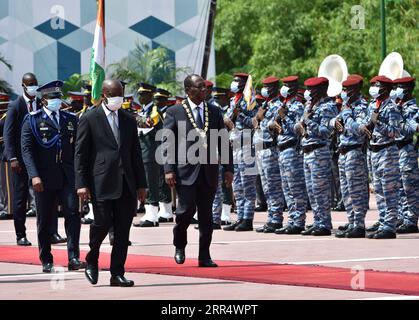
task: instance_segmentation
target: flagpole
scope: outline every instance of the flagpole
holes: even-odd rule
[[[211,0],[209,15],[208,20],[208,24],[206,38],[206,39],[203,62],[202,66],[201,75],[205,80],[208,72],[208,68],[211,50],[211,45],[212,43],[214,26],[216,11],[217,0]]]

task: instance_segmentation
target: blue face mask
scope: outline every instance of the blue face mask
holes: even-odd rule
[[[340,93],[342,99],[345,104],[349,101],[349,97],[346,91],[342,91],[341,94]]]
[[[398,99],[403,100],[405,93],[404,95],[404,91],[403,88],[398,87],[395,91],[395,95],[396,94]]]
[[[393,102],[396,101],[396,100],[398,97],[396,89],[395,89],[391,90],[391,91],[389,95],[390,98]]]
[[[62,102],[61,99],[48,99],[46,100],[48,104],[47,104],[46,108],[50,110],[51,111],[55,112],[59,110],[61,106]]]
[[[239,83],[237,81],[233,81],[231,84],[230,91],[231,89],[231,92],[235,93],[239,92]]]
[[[269,96],[269,92],[268,88],[264,87],[261,89],[261,94],[264,98],[268,98]]]

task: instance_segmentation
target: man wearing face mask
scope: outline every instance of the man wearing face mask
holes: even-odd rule
[[[335,117],[338,113],[333,100],[327,96],[327,91],[329,82],[327,78],[321,77],[307,79],[304,84],[307,88],[304,94],[307,103],[302,121],[296,124],[295,129],[303,138],[301,143],[304,154],[304,166],[305,178],[307,190],[314,216],[314,224],[309,228],[302,232],[302,235],[307,235],[322,236],[331,235],[332,224],[331,221],[331,185],[331,155],[330,151],[331,135],[332,131],[329,124],[331,119]]]
[[[399,152],[396,143],[396,138],[400,136],[400,131],[401,115],[397,107],[391,100],[389,95],[393,85],[392,80],[384,76],[377,76],[370,80],[372,84],[369,91],[374,100],[369,104],[367,117],[365,119],[366,133],[370,140],[369,147],[371,154],[371,162],[373,177],[373,181],[376,197],[377,205],[380,217],[376,231],[368,235],[368,238],[375,239],[389,239],[396,238],[396,230],[398,210],[398,191],[400,187]]]
[[[44,273],[53,272],[53,257],[51,253],[51,243],[50,232],[58,200],[63,208],[67,236],[68,266],[68,270],[77,270],[85,267],[85,263],[79,260],[80,217],[79,218],[77,197],[75,192],[74,167],[74,148],[77,126],[77,117],[70,113],[64,111],[60,111],[62,94],[61,89],[63,85],[63,81],[53,81],[42,86],[37,90],[42,96],[43,108],[33,112],[26,116],[22,127],[21,146],[23,160],[27,169],[29,180],[34,189],[37,209],[37,223],[39,251]]]
[[[282,185],[287,203],[288,209],[288,224],[282,228],[275,231],[276,234],[299,234],[304,230],[306,214],[306,201],[307,195],[304,180],[303,157],[300,151],[300,139],[295,130],[295,125],[302,118],[304,111],[304,106],[296,97],[299,85],[297,76],[290,76],[282,79],[284,84],[281,88],[280,93],[284,100],[282,105],[277,111],[275,118],[269,122],[269,126],[271,133],[277,137],[277,144],[279,156],[278,159],[282,181]]]
[[[29,113],[37,110],[41,108],[40,100],[36,98],[38,86],[38,82],[36,76],[31,73],[26,73],[22,79],[23,95],[9,105],[4,130],[5,152],[6,159],[10,164],[12,172],[12,177],[14,193],[12,204],[12,210],[17,241],[17,244],[21,246],[30,246],[31,244],[26,237],[26,230],[25,226],[26,218],[26,212],[29,192],[27,171],[23,162],[21,150],[21,130],[24,117]]]
[[[259,233],[273,233],[278,229],[282,228],[283,220],[284,196],[282,190],[281,176],[278,161],[278,152],[276,144],[276,136],[271,135],[269,129],[268,125],[271,120],[275,119],[277,113],[282,104],[279,99],[279,79],[273,76],[265,78],[262,82],[263,86],[261,93],[266,100],[253,119],[254,128],[257,129],[254,136],[254,141],[257,148],[257,163],[260,174],[262,187],[267,201],[268,209],[268,215],[267,222],[261,227],[255,230]]]
[[[236,222],[224,228],[225,231],[253,231],[253,220],[255,208],[257,167],[255,161],[255,153],[253,141],[254,126],[253,121],[259,108],[248,109],[243,93],[249,75],[245,73],[235,73],[231,86],[231,90],[234,94],[230,102],[230,106],[224,118],[225,124],[230,131],[230,140],[233,145],[234,175],[233,190],[235,196],[238,218]]]
[[[419,232],[418,228],[419,202],[419,191],[418,186],[419,178],[419,174],[417,154],[413,141],[413,135],[419,131],[419,110],[416,103],[416,99],[412,95],[415,84],[415,78],[409,77],[404,77],[393,81],[395,87],[390,94],[390,97],[397,105],[402,117],[401,128],[401,134],[396,140],[397,146],[399,150],[399,165],[401,176],[401,182],[399,208],[399,215],[404,223],[397,228],[397,233],[415,233]]]
[[[123,88],[119,80],[104,80],[102,88],[102,104],[84,115],[80,120],[77,136],[75,156],[76,187],[77,193],[82,200],[87,200],[91,199],[93,203],[94,221],[90,226],[90,250],[86,257],[87,266],[85,273],[86,277],[91,284],[96,284],[98,280],[98,265],[100,246],[106,237],[111,226],[114,226],[114,244],[112,249],[110,269],[111,273],[110,286],[130,287],[134,285],[133,281],[127,280],[124,276],[125,271],[124,267],[128,250],[130,226],[137,207],[137,199],[144,202],[146,183],[144,169],[138,142],[137,125],[134,117],[125,110],[120,110],[123,102]]]
[[[367,130],[364,124],[365,118],[367,114],[367,103],[360,94],[362,78],[349,77],[342,83],[343,87],[341,97],[343,102],[340,114],[332,120],[332,124],[340,136],[338,149],[339,155],[339,173],[341,189],[349,224],[337,232],[336,237],[341,238],[365,238],[365,217],[368,206],[368,191],[366,182],[367,178],[366,162],[365,155],[362,149],[365,141]]]

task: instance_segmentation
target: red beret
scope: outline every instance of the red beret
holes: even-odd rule
[[[214,86],[213,82],[212,82],[208,80],[204,80],[206,87],[213,87]]]
[[[300,78],[297,76],[288,76],[284,78],[283,77],[282,82],[286,83],[299,81],[297,80]]]
[[[363,80],[357,77],[348,77],[348,79],[342,82],[342,86],[347,87],[349,87],[357,85]]]
[[[363,81],[363,77],[360,75],[356,74],[352,74],[348,76],[347,80],[351,79],[349,78],[354,78],[359,80],[359,82]]]
[[[279,79],[278,78],[273,76],[270,76],[266,78],[261,82],[264,84],[270,84],[279,82]]]
[[[402,77],[404,78],[400,78],[393,81],[393,83],[397,84],[401,84],[406,83],[415,82],[416,79],[412,77]]]
[[[323,85],[327,85],[329,81],[327,78],[323,77],[313,77],[315,78],[310,78],[305,81],[304,84],[305,86],[310,87],[314,87]]]
[[[236,73],[232,76],[237,77],[244,78],[248,78],[249,74],[245,73]]]
[[[382,83],[389,84],[393,84],[393,81],[390,79],[384,76],[380,75],[381,76],[376,76],[371,79],[370,82],[371,83],[379,82]]]

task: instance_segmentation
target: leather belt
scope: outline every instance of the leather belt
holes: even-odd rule
[[[276,146],[277,145],[273,142],[263,142],[263,149],[269,149]]]
[[[394,141],[383,145],[370,145],[369,148],[371,152],[378,152],[384,149],[394,145],[396,142]]]
[[[350,151],[357,149],[362,147],[362,144],[354,144],[356,145],[343,146],[338,148],[339,153],[343,155],[344,155]]]
[[[289,141],[288,141],[284,143],[283,144],[278,146],[278,150],[281,151],[283,151],[292,147],[295,147],[297,144],[298,143],[297,140],[291,140]]]
[[[313,145],[303,146],[303,152],[305,153],[309,153],[315,150],[326,146],[325,144],[311,144]]]
[[[406,146],[412,143],[413,143],[413,139],[408,139],[406,140],[397,141],[396,143],[398,148],[401,149]]]

